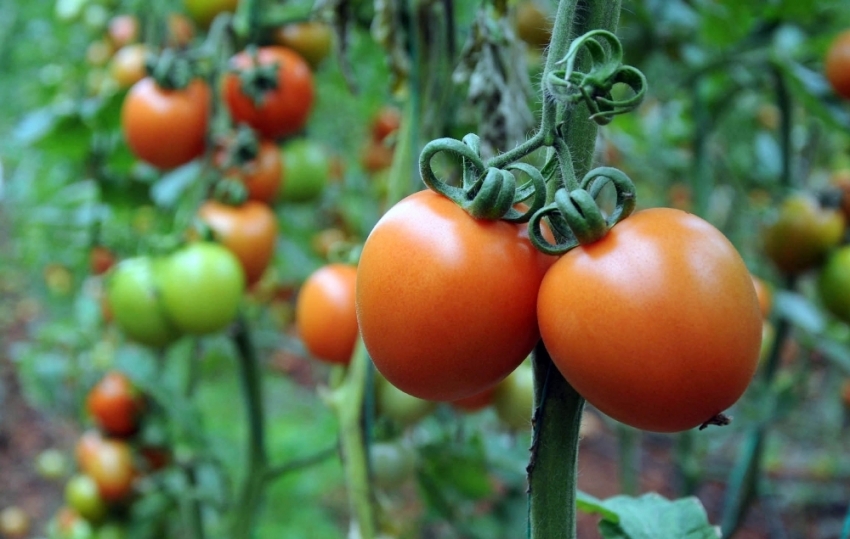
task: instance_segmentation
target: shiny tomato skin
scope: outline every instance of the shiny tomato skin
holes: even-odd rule
[[[237,257],[245,273],[246,284],[250,285],[258,281],[269,266],[275,251],[278,224],[274,212],[264,203],[250,200],[239,206],[232,206],[213,200],[207,200],[199,209],[198,216],[211,228],[216,239]]]
[[[783,201],[775,220],[768,224],[763,231],[764,252],[781,272],[791,275],[800,274],[821,264],[829,251],[841,241],[845,225],[843,214],[837,210],[821,208],[817,200],[806,194],[801,193],[790,196]]]
[[[161,299],[164,310],[177,328],[186,333],[194,335],[208,334],[223,330],[236,318],[245,287],[245,274],[237,257],[225,247],[213,242],[196,242],[188,245],[173,253],[163,262],[159,278]]]
[[[294,134],[304,127],[311,111],[314,98],[314,85],[312,73],[309,65],[299,54],[288,48],[277,46],[268,46],[257,49],[257,60],[260,65],[278,64],[277,88],[265,92],[261,104],[257,107],[251,97],[242,92],[240,78],[232,72],[224,78],[224,97],[234,121],[248,124],[266,138],[272,139]],[[238,71],[252,68],[254,61],[250,54],[244,51],[231,58],[231,66]]]
[[[762,319],[751,276],[735,248],[716,228],[699,218],[679,210],[660,208],[639,211],[614,227],[602,240],[569,251],[556,262],[541,283],[538,306],[541,336],[556,366],[572,386],[600,411],[624,423],[640,429],[659,432],[676,432],[699,426],[734,404],[746,389],[756,369],[762,336]]]
[[[126,140],[133,153],[139,158],[160,169],[170,169],[189,162],[202,155],[205,149],[210,97],[209,87],[198,78],[183,89],[168,90],[159,87],[151,77],[145,77],[132,86],[125,98],[121,113],[121,125]]]
[[[296,325],[298,333],[309,352],[316,358],[327,362],[348,365],[357,340],[358,330],[355,308],[355,284],[357,271],[355,267],[343,264],[329,264],[318,269],[306,280],[299,293],[296,305]]]
[[[227,177],[235,177],[243,183],[248,192],[248,199],[271,204],[275,201],[281,186],[284,176],[283,162],[280,150],[272,141],[262,140],[259,146],[259,150],[255,158],[238,169],[230,169],[224,172]]]
[[[138,429],[140,416],[144,408],[144,400],[141,394],[127,376],[117,371],[107,373],[92,389],[87,396],[87,408],[89,413],[94,419],[99,428],[109,435],[119,437],[126,437],[135,433]]]
[[[421,191],[402,200],[382,217],[365,242],[357,274],[357,315],[362,337],[377,368],[391,383],[410,395],[433,401],[455,401],[480,392],[498,383],[523,361],[539,338],[536,315],[536,300],[539,284],[552,259],[537,252],[528,240],[526,228],[501,221],[476,221],[449,199],[430,191]]]
[[[829,47],[825,61],[825,74],[827,79],[837,94],[846,99],[850,99],[850,30],[847,30],[837,35]]]

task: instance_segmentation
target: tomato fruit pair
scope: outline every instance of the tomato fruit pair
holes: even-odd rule
[[[328,155],[323,147],[318,143],[309,139],[302,138],[287,142],[281,149],[281,158],[285,172],[285,178],[281,190],[281,199],[290,202],[306,202],[314,199],[321,195],[329,180],[330,168]]]
[[[111,436],[126,437],[135,433],[138,429],[140,416],[144,408],[144,399],[141,393],[125,375],[115,370],[106,374],[90,391],[87,398],[87,410],[101,430]]]
[[[238,206],[232,206],[213,200],[208,200],[200,207],[198,215],[211,229],[217,240],[234,254],[239,261],[245,274],[246,284],[251,285],[259,280],[271,262],[275,250],[278,224],[275,214],[265,203],[250,200]]]
[[[839,243],[843,235],[845,223],[843,216],[839,211],[821,208],[817,200],[805,194],[796,194],[784,199],[775,220],[764,229],[763,240],[765,253],[780,271],[793,275],[802,273],[822,263],[829,251]]]
[[[304,127],[311,111],[314,98],[314,86],[312,73],[308,64],[299,54],[289,48],[277,46],[259,47],[256,53],[256,63],[260,66],[276,66],[276,88],[263,91],[257,104],[243,89],[239,76],[235,73],[230,73],[224,77],[223,95],[234,122],[248,124],[266,138],[272,139],[294,134]],[[231,66],[237,72],[243,72],[255,67],[255,60],[246,50],[231,58]]]
[[[356,287],[357,318],[363,339],[377,369],[394,385],[405,392],[423,399],[450,402],[468,397],[495,385],[516,368],[530,352],[539,338],[536,307],[538,288],[553,258],[542,255],[529,242],[526,228],[502,221],[476,221],[449,199],[428,190],[411,195],[394,206],[381,218],[365,242],[358,269]]]
[[[537,311],[541,336],[555,364],[569,383],[600,411],[630,426],[650,431],[676,432],[702,425],[735,403],[747,387],[757,366],[762,334],[762,318],[750,273],[734,247],[715,227],[695,216],[676,209],[657,208],[638,212],[613,227],[602,240],[567,251],[551,268],[540,285]]]
[[[316,358],[327,362],[348,365],[357,340],[358,330],[355,308],[355,283],[358,270],[354,267],[342,264],[330,264],[320,268],[307,279],[300,290],[296,305],[296,325],[299,335],[310,354]]]
[[[210,99],[210,91],[205,82],[195,79],[182,89],[163,89],[152,78],[146,77],[134,84],[129,91],[122,105],[121,123],[124,136],[132,152],[139,158],[160,169],[170,169],[189,162],[202,155],[205,149]]]

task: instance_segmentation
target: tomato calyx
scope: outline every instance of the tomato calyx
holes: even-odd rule
[[[187,87],[196,75],[193,63],[186,53],[166,48],[158,56],[148,52],[145,59],[146,71],[154,80],[159,88],[166,90],[180,90]]]
[[[698,427],[698,430],[703,430],[711,425],[720,426],[727,426],[731,424],[732,418],[722,413],[719,413],[706,421]]]
[[[277,89],[279,80],[278,74],[281,67],[280,62],[276,61],[269,63],[260,63],[259,58],[258,49],[254,46],[246,49],[251,61],[250,67],[232,70],[238,77],[241,91],[248,97],[256,107],[260,107],[264,104],[266,94]]]
[[[642,101],[646,93],[647,83],[645,76],[637,69],[622,63],[623,51],[621,43],[614,34],[605,30],[596,30],[587,33],[572,42],[565,56],[557,63],[565,67],[548,72],[545,81],[546,90],[555,98],[567,104],[573,104],[584,101],[592,113],[590,118],[600,125],[607,125],[616,115],[634,111]],[[615,99],[610,91],[616,84],[626,84],[635,94],[623,99]],[[575,63],[582,51],[586,51],[592,62],[586,74],[575,70]]]

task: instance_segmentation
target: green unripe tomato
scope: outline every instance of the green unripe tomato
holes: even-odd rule
[[[836,250],[831,254],[823,268],[818,280],[818,289],[821,300],[826,308],[838,318],[846,323],[850,323],[850,247],[845,246]]]
[[[107,301],[113,313],[115,323],[129,338],[142,344],[159,347],[166,345],[179,338],[179,332],[167,317],[158,293],[157,284],[157,271],[160,261],[145,257],[138,257],[123,260],[110,271],[107,284]]]
[[[214,18],[219,14],[223,12],[235,12],[238,4],[238,0],[184,0],[185,9],[191,17],[200,27],[205,28],[209,27]]]
[[[217,332],[224,329],[235,319],[246,285],[244,272],[237,258],[224,246],[211,242],[198,242],[190,244],[175,252],[163,261],[159,275],[160,292],[166,314],[176,327],[188,334],[199,335]]]
[[[288,142],[281,148],[284,175],[280,195],[282,200],[293,202],[305,202],[315,199],[320,196],[328,182],[330,170],[330,159],[323,147],[316,142],[303,138]]]
[[[436,409],[436,403],[410,395],[395,387],[376,371],[375,376],[375,387],[376,411],[378,416],[387,418],[403,427],[410,426],[418,422],[431,413]]]
[[[821,208],[815,199],[804,194],[797,194],[787,197],[781,206],[776,220],[765,228],[763,240],[765,252],[778,269],[787,274],[793,275],[799,274],[820,264],[826,256],[829,250],[838,245],[843,235],[845,223],[843,216],[839,211]]]
[[[62,452],[56,449],[47,449],[40,453],[36,458],[35,464],[36,470],[40,476],[46,479],[53,480],[59,479],[65,477],[68,472],[69,464],[66,455]]]
[[[67,484],[65,490],[65,499],[67,504],[72,508],[81,516],[90,522],[95,523],[102,521],[107,512],[107,507],[106,503],[100,495],[97,483],[92,478],[87,475],[80,474],[71,478]]]
[[[412,476],[415,469],[416,455],[412,447],[400,441],[394,442],[379,442],[371,445],[369,453],[372,475],[376,485],[386,489],[391,489],[399,487]]]
[[[518,430],[522,429],[530,430],[533,410],[534,385],[533,371],[530,365],[523,363],[499,384],[496,388],[494,398],[494,407],[499,418],[507,427]]]

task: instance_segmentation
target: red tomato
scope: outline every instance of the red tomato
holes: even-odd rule
[[[232,169],[225,172],[228,177],[238,178],[246,187],[249,199],[271,204],[275,201],[282,182],[284,173],[282,157],[279,149],[272,141],[261,141],[257,156],[251,161],[243,165],[241,169]]]
[[[250,200],[239,206],[231,206],[210,199],[204,203],[199,210],[199,216],[212,230],[217,239],[237,257],[244,271],[247,285],[257,282],[270,264],[275,250],[277,231],[277,220],[273,212],[266,204]]]
[[[850,30],[847,30],[837,35],[831,44],[825,60],[825,73],[828,80],[837,94],[847,99],[850,99]]]
[[[361,165],[367,172],[374,173],[389,168],[392,164],[394,156],[394,148],[383,143],[372,141],[367,144],[361,152]]]
[[[640,211],[614,227],[602,240],[569,251],[554,264],[542,282],[537,305],[542,338],[561,373],[588,402],[615,419],[636,428],[660,432],[675,432],[699,426],[734,404],[747,387],[756,369],[762,336],[762,319],[751,277],[736,249],[717,229],[694,215],[667,208]]]
[[[381,218],[364,245],[357,275],[357,314],[362,336],[376,367],[394,386],[416,397],[438,401],[453,401],[474,395],[496,384],[517,367],[529,353],[539,338],[536,311],[537,289],[552,259],[539,253],[529,242],[526,228],[502,221],[476,221],[449,199],[430,191],[422,191],[406,198],[392,208]]]
[[[168,90],[160,88],[151,77],[147,77],[134,84],[123,101],[121,122],[124,135],[130,148],[137,157],[159,168],[168,169],[184,164],[202,155],[205,149],[210,95],[208,86],[200,80],[195,80],[182,90]]]
[[[314,98],[314,89],[312,73],[308,64],[300,55],[288,48],[278,46],[262,47],[257,50],[257,62],[261,65],[277,65],[277,85],[275,89],[265,91],[260,104],[256,105],[249,95],[243,92],[238,75],[233,73],[228,74],[224,80],[224,97],[234,121],[248,124],[260,133],[266,138],[276,138],[294,134],[302,129],[306,123],[311,110]],[[254,61],[249,53],[244,51],[231,58],[231,66],[237,70],[243,71],[254,66]]]
[[[137,431],[139,424],[139,417],[144,407],[144,400],[141,394],[124,374],[115,371],[107,373],[92,389],[87,397],[87,409],[100,429],[111,436],[126,437],[131,435]]]
[[[101,275],[107,272],[112,267],[113,267],[116,261],[115,255],[108,249],[102,246],[94,246],[90,252],[90,266],[91,272],[95,275]]]
[[[332,363],[348,364],[353,353],[358,333],[357,319],[355,311],[355,283],[358,270],[354,267],[342,264],[330,264],[319,269],[306,280],[300,291],[296,306],[296,326],[299,334],[307,349],[315,358]]]
[[[372,123],[372,137],[374,142],[381,142],[391,134],[396,132],[399,129],[401,121],[401,113],[396,107],[390,106],[385,106],[378,111]]]

